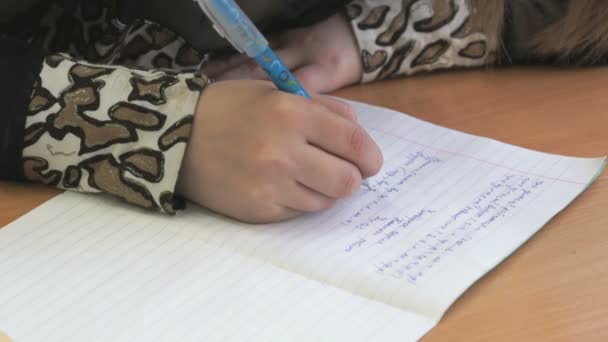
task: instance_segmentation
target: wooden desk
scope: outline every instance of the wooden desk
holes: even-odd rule
[[[450,310],[440,324],[425,338],[425,342],[444,341],[608,341],[608,171],[593,186],[524,246],[466,293]],[[590,157],[608,155],[608,69],[563,70],[514,69],[502,71],[457,72],[425,76],[342,90],[337,95],[406,112],[428,121],[460,130],[547,152]],[[56,189],[0,183],[0,226],[4,225],[59,193]]]

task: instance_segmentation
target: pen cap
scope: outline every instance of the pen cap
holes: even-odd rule
[[[197,2],[213,24],[214,28],[222,37],[226,39],[239,51],[245,53],[250,57],[254,58],[262,54],[268,46],[268,42],[249,18],[233,0],[193,0]]]

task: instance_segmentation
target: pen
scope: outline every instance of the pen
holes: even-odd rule
[[[283,91],[301,96],[311,100],[311,97],[301,84],[271,48],[267,40],[243,11],[233,0],[195,0],[212,23],[214,28],[218,34],[230,42],[234,48],[254,59],[258,64],[268,75],[277,88]],[[367,189],[372,190],[367,181],[362,182]]]
[[[229,41],[239,52],[247,54],[251,59],[252,57],[268,75],[277,88],[283,91],[302,96],[308,99],[312,99],[309,94],[272,49],[266,39],[239,6],[232,0],[195,0],[210,20],[218,34]]]

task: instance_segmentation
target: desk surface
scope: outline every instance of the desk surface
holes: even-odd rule
[[[608,171],[592,187],[513,255],[471,288],[448,312],[443,320],[423,341],[607,341],[608,329]],[[555,69],[513,69],[500,71],[451,72],[356,87],[338,92],[339,96],[399,110],[437,124],[545,152],[588,157],[608,155],[608,69],[561,70]],[[39,186],[25,186],[0,182],[0,226],[4,226],[60,192]]]

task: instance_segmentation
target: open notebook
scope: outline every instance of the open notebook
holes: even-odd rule
[[[468,287],[503,260],[588,187],[602,169],[606,159],[580,159],[540,153],[439,127],[386,109],[354,103],[362,122],[383,149],[386,163],[381,173],[370,181],[373,190],[363,189],[351,200],[339,204],[335,209],[280,224],[253,226],[241,224],[194,207],[174,218],[142,212],[104,197],[67,193],[51,200],[0,232],[0,329],[17,341],[414,341],[424,336],[440,319],[446,310]]]

